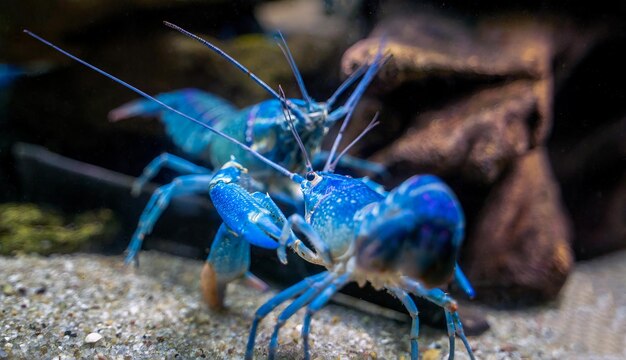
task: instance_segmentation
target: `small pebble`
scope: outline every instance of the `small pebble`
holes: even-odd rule
[[[9,284],[4,284],[2,287],[2,291],[4,295],[9,296],[15,294],[15,291],[13,287]]]
[[[432,348],[430,349],[428,349],[423,353],[422,360],[437,360],[441,358],[441,350]]]
[[[503,344],[500,348],[501,351],[510,353],[516,351],[517,349],[517,347],[515,345],[511,344]]]
[[[103,338],[103,336],[97,333],[89,333],[85,338],[85,343],[89,344],[93,344],[97,342]]]

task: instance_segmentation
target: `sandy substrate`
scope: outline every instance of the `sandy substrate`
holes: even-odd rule
[[[155,253],[142,253],[142,266],[138,269],[124,267],[121,258],[82,254],[70,256],[0,258],[0,358],[19,359],[226,359],[243,357],[248,332],[255,309],[272,296],[273,292],[263,293],[236,283],[229,288],[227,302],[229,309],[224,312],[210,312],[201,302],[197,284],[202,263]],[[577,266],[558,302],[530,309],[499,311],[483,307],[476,307],[487,314],[491,329],[483,335],[469,338],[478,359],[626,359],[626,251]],[[410,322],[396,321],[336,305],[328,305],[312,320],[312,359],[408,359]],[[301,311],[284,325],[280,338],[279,358],[302,358],[300,334],[303,315]],[[419,333],[423,359],[447,358],[448,346],[445,333],[424,326]],[[256,348],[256,358],[266,358],[268,341],[277,316],[275,311],[261,325]],[[458,341],[456,355],[459,360],[469,358]]]

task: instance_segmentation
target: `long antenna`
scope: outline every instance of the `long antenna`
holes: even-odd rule
[[[300,175],[293,173],[276,163],[262,155],[236,139],[188,115],[183,113],[176,109],[162,102],[154,97],[116,77],[94,66],[49,42],[28,30],[24,29],[25,33],[65,55],[131,90],[138,94],[183,117],[205,128],[230,141],[236,144],[260,160],[294,181],[299,183],[304,180]]]
[[[287,122],[293,135],[297,142],[300,149],[303,154],[305,160],[306,168],[307,172],[313,171],[312,163],[300,136],[299,135],[296,129],[292,119],[288,108],[283,104],[283,112],[285,119]],[[281,96],[285,97],[285,94],[281,86],[279,84],[279,91]]]
[[[277,31],[275,38],[277,40],[277,44],[287,59],[288,62],[296,79],[302,95],[307,104],[308,109],[312,111],[312,102],[313,102],[306,89],[304,82],[287,44],[281,32]]]
[[[377,120],[379,116],[379,112],[377,112],[373,118],[364,130],[344,149],[335,159],[330,165],[328,171],[333,172],[339,161],[360,139],[375,127],[380,124]]]
[[[342,139],[344,133],[352,117],[354,111],[358,102],[365,91],[366,88],[373,79],[377,72],[390,57],[388,56],[382,59],[382,51],[386,43],[386,39],[383,37],[380,44],[372,65],[368,69],[363,78],[357,87],[344,106],[349,109],[347,116],[343,119],[342,125],[334,141],[328,158],[323,169],[327,172],[333,160],[333,158]]]
[[[368,67],[365,63],[364,63],[343,82],[326,102],[326,106],[330,109],[334,104],[338,97],[362,75]]]
[[[336,136],[323,169],[323,171],[330,171],[331,165],[333,162],[333,158],[340,144],[347,125],[350,121],[357,106],[353,106],[348,113],[344,119],[341,127]]]
[[[232,57],[222,50],[208,41],[170,22],[164,21],[163,24],[201,43],[215,52],[230,62],[247,75],[264,89],[272,96],[278,100],[286,104],[286,105],[295,115],[303,120],[306,120],[307,116],[299,110],[299,109],[286,99],[284,100],[268,85],[256,75]]]

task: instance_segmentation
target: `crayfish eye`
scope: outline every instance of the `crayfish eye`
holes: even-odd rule
[[[306,174],[306,179],[307,181],[311,181],[315,180],[316,176],[314,172],[310,172]]]

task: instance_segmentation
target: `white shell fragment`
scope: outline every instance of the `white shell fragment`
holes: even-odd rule
[[[95,333],[91,333],[86,336],[84,341],[88,344],[93,344],[97,342],[103,338],[103,337],[101,334],[97,333],[93,332]]]

